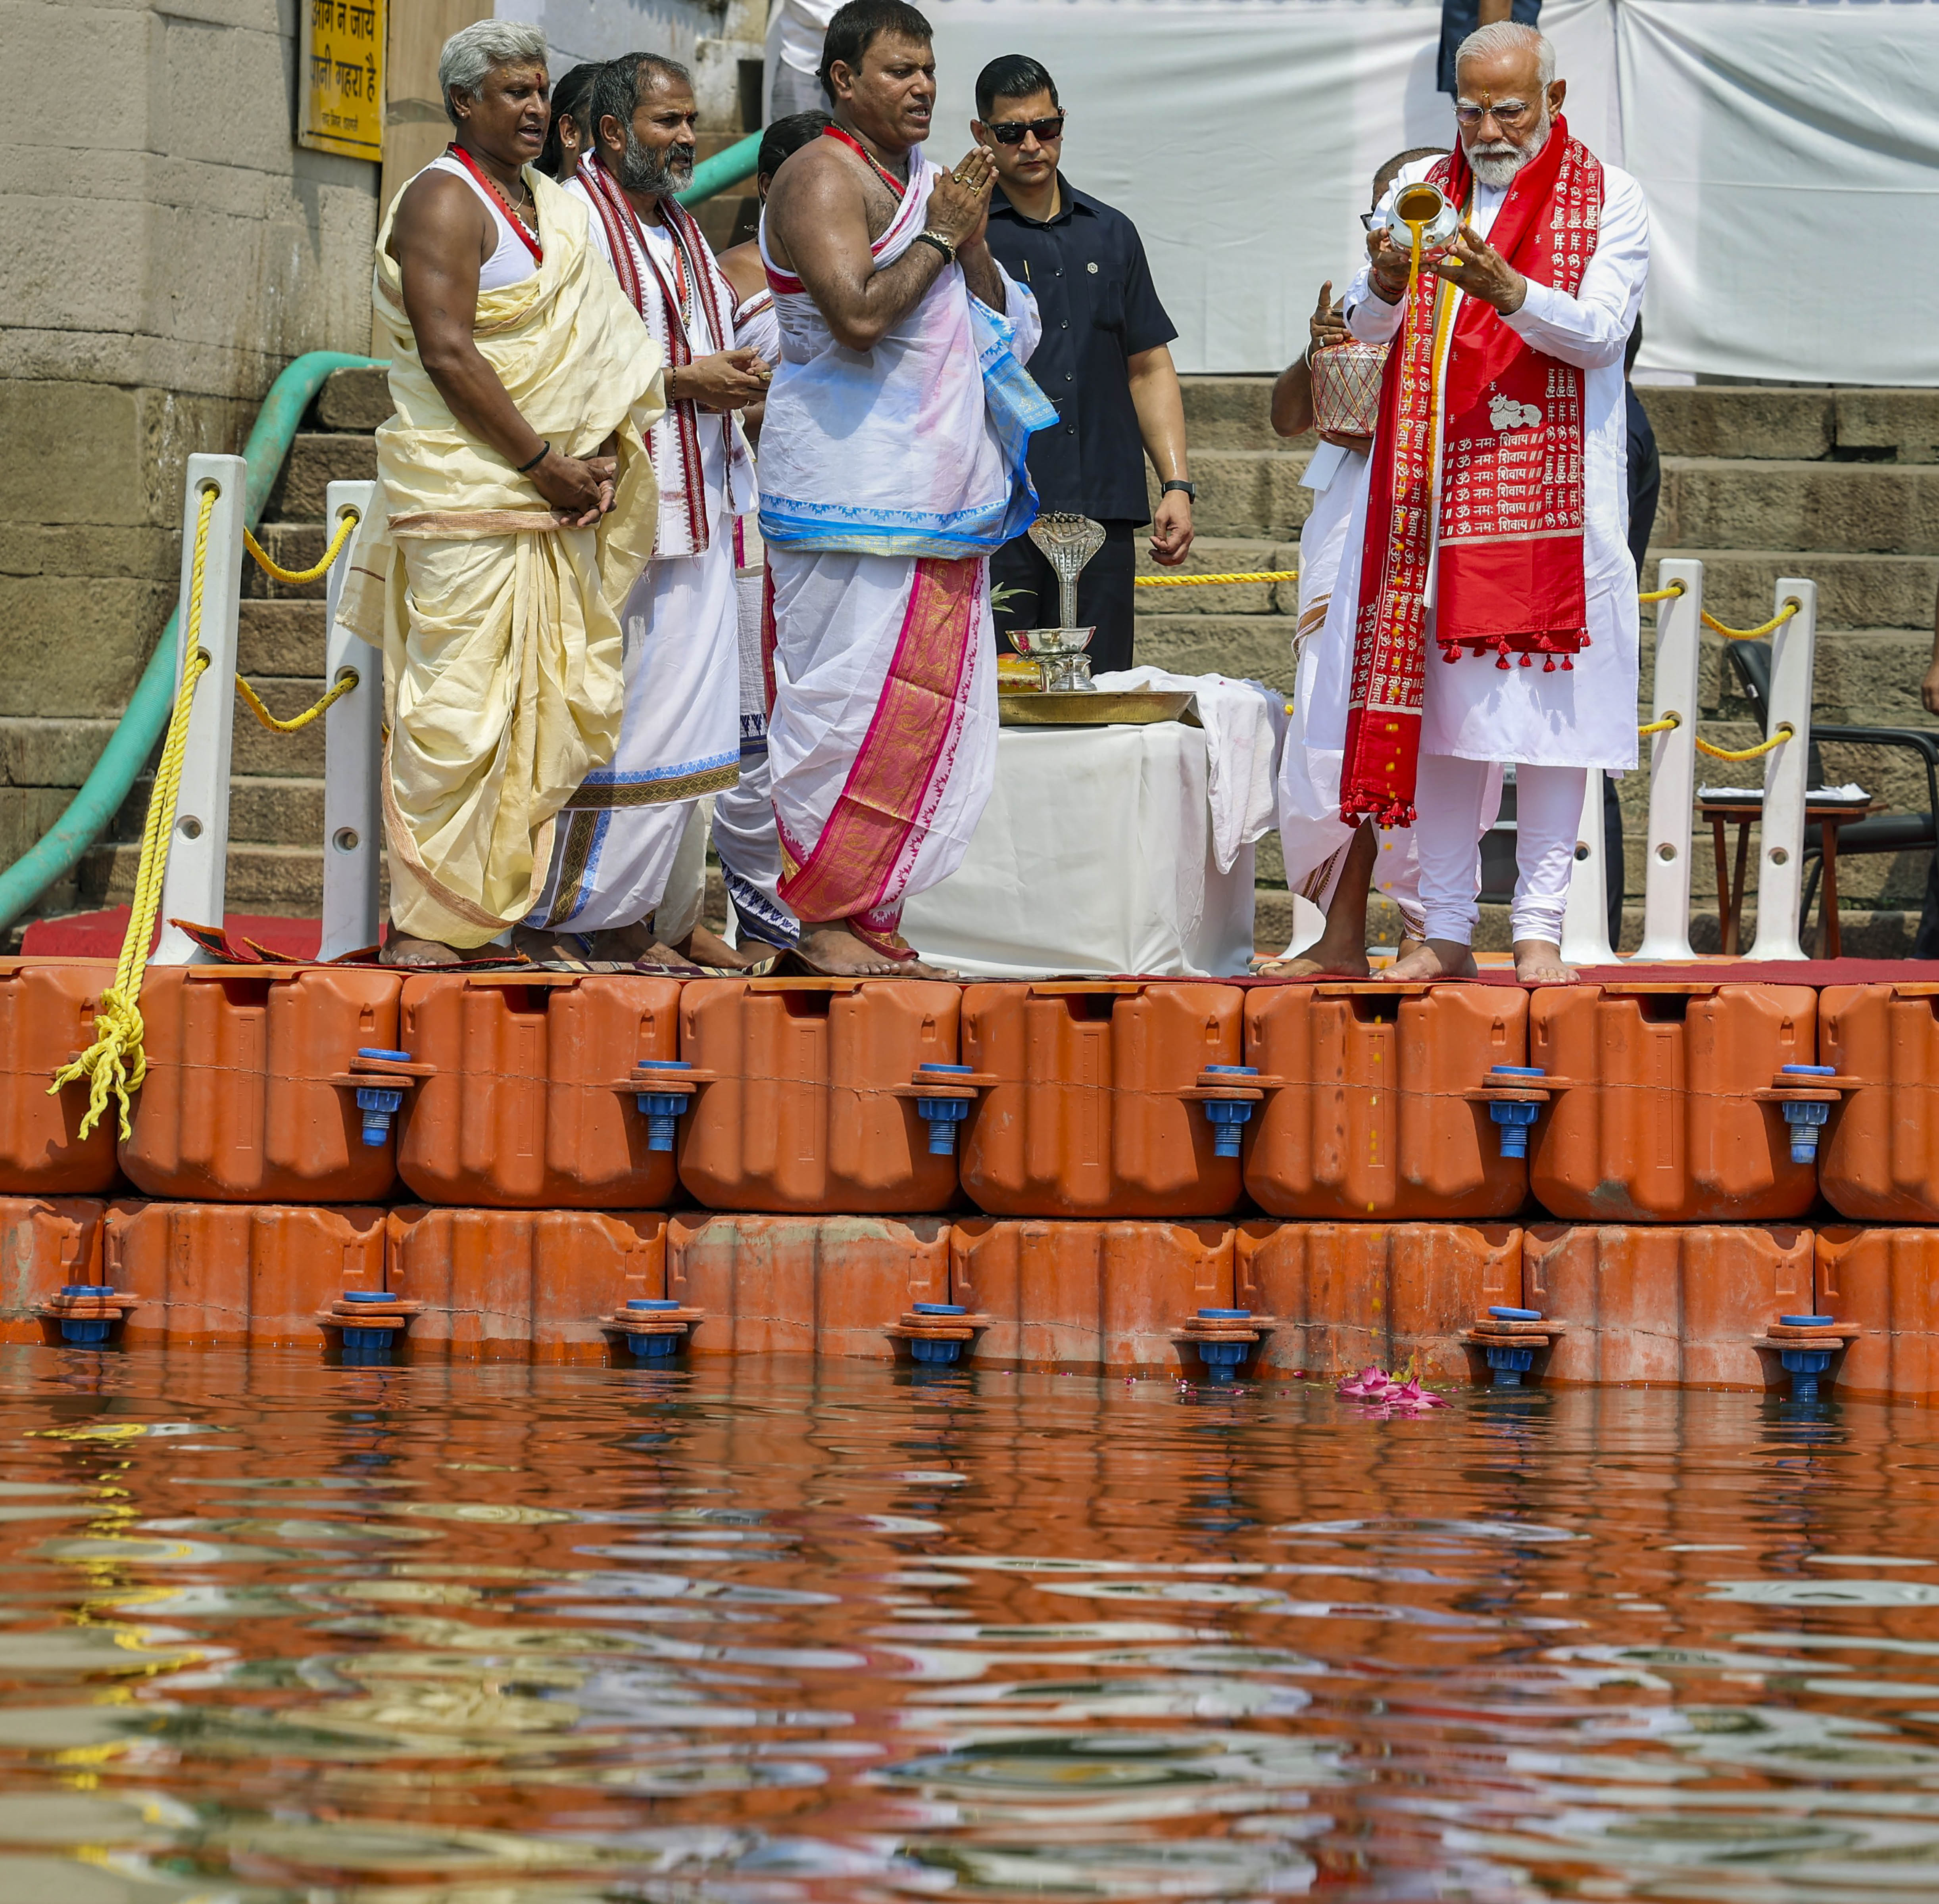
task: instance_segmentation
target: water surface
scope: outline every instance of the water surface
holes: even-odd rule
[[[860,1363],[700,1360],[688,1374],[497,1366],[330,1370],[306,1355],[172,1355],[2,1349],[0,1373],[0,1904],[551,1904],[1044,1899],[1909,1899],[1939,1894],[1939,1542],[1934,1415],[1860,1405],[1800,1413],[1752,1396],[1617,1391],[1470,1396],[1426,1419],[1383,1421],[1309,1383],[1192,1391],[1170,1381],[986,1373],[925,1380]]]

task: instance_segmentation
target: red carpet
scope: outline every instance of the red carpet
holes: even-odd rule
[[[126,907],[54,917],[31,923],[23,937],[22,956],[39,957],[117,957],[128,928],[131,908]],[[224,927],[232,938],[246,937],[269,949],[304,960],[315,960],[320,948],[321,924],[318,918],[227,914]]]

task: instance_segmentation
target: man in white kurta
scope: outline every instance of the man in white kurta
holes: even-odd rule
[[[1574,636],[1481,631],[1447,608],[1445,554],[1459,537],[1469,601],[1478,564],[1517,577],[1540,560],[1544,531],[1502,537],[1494,546],[1470,536],[1465,506],[1451,531],[1442,512],[1449,421],[1444,403],[1434,412],[1432,493],[1425,589],[1425,666],[1418,677],[1419,761],[1412,793],[1427,944],[1389,971],[1397,979],[1472,972],[1479,845],[1491,764],[1517,764],[1518,877],[1512,917],[1517,970],[1525,979],[1561,979],[1560,932],[1589,770],[1633,768],[1637,759],[1638,613],[1633,566],[1627,551],[1623,355],[1648,272],[1648,220],[1641,190],[1627,175],[1568,144],[1573,176],[1600,180],[1600,208],[1573,291],[1527,277],[1487,242],[1519,172],[1567,132],[1556,116],[1564,96],[1548,41],[1532,29],[1503,23],[1471,35],[1460,52],[1461,142],[1473,179],[1466,234],[1434,271],[1447,285],[1441,311],[1450,337],[1466,297],[1481,297],[1530,351],[1553,363],[1543,399],[1551,411],[1573,403],[1566,366],[1580,370],[1580,628]],[[1322,745],[1349,743],[1349,781],[1355,768],[1350,726],[1402,708],[1399,698],[1377,706],[1353,671],[1357,642],[1364,668],[1368,619],[1360,613],[1387,537],[1382,524],[1368,536],[1368,496],[1362,494],[1348,531],[1348,555],[1328,612],[1335,639],[1323,646],[1310,731]],[[1369,343],[1395,340],[1402,327],[1407,255],[1378,233],[1345,300],[1350,329]],[[1542,406],[1494,393],[1488,413],[1497,442],[1543,424]],[[1402,192],[1440,163],[1406,168],[1383,205]],[[1459,339],[1438,362],[1437,403]]]
[[[661,495],[655,550],[622,608],[626,699],[620,739],[611,762],[588,775],[560,819],[545,890],[527,923],[549,929],[537,950],[667,957],[666,935],[643,929],[660,902],[697,802],[735,783],[739,771],[739,671],[733,522],[753,498],[753,473],[731,411],[765,390],[766,368],[735,345],[732,294],[702,234],[672,195],[691,181],[694,99],[684,68],[651,56],[630,55],[610,63],[593,91],[595,149],[565,189],[587,208],[592,236],[651,333],[667,348],[668,409],[648,438]],[[595,947],[591,934],[619,934]]]

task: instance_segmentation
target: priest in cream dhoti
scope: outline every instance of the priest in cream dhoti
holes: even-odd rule
[[[1559,944],[1589,770],[1632,768],[1637,759],[1638,605],[1627,534],[1623,354],[1648,273],[1648,217],[1640,188],[1569,135],[1551,44],[1534,29],[1503,22],[1470,35],[1457,54],[1459,145],[1447,159],[1403,169],[1396,192],[1425,175],[1463,208],[1466,223],[1450,251],[1410,278],[1410,251],[1377,229],[1345,303],[1348,327],[1365,342],[1390,342],[1365,495],[1348,528],[1347,555],[1328,610],[1351,635],[1323,653],[1308,736],[1343,748],[1341,819],[1414,828],[1426,943],[1387,972],[1401,979],[1472,972],[1479,847],[1492,765],[1517,764],[1518,877],[1511,917],[1517,970],[1524,980],[1563,980]]]
[[[903,0],[851,0],[830,23],[821,68],[834,123],[780,168],[763,214],[761,242],[782,336],[782,362],[768,396],[761,436],[761,523],[771,578],[774,697],[768,737],[772,790],[785,870],[779,893],[803,924],[796,959],[811,972],[884,976],[924,971],[899,934],[903,899],[945,879],[960,862],[993,784],[997,724],[988,555],[1032,520],[1036,502],[1024,464],[1028,433],[1055,421],[1055,412],[1021,370],[1040,334],[1035,301],[995,263],[983,239],[994,173],[980,147],[946,172],[921,156],[936,93],[928,23]]]
[[[622,725],[621,633],[615,611],[651,549],[657,496],[642,436],[662,413],[661,355],[592,247],[586,208],[534,169],[549,124],[545,41],[536,27],[487,20],[456,34],[442,49],[439,78],[455,141],[399,195],[379,236],[373,300],[391,359],[388,385],[396,414],[378,430],[379,496],[358,542],[340,612],[346,627],[384,650],[388,727],[381,794],[391,864],[392,927],[384,956],[397,964],[449,963],[504,937],[540,895],[562,807],[587,773],[611,755]]]
[[[769,373],[755,351],[736,347],[732,322],[735,297],[697,224],[674,196],[692,182],[697,108],[686,68],[655,55],[631,53],[607,63],[593,87],[594,149],[565,189],[587,208],[593,242],[666,360],[665,414],[652,428],[648,446],[660,493],[656,546],[624,604],[626,711],[613,758],[589,772],[568,803],[555,835],[548,877],[522,944],[540,958],[676,961],[691,950],[697,921],[683,920],[677,945],[649,928],[699,801],[735,785],[739,774],[739,681],[734,547],[734,518],[753,502],[753,475],[734,412],[765,395]],[[707,962],[723,959],[726,948],[712,945]]]

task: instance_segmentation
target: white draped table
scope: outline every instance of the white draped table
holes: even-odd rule
[[[963,865],[949,879],[906,902],[902,930],[924,957],[976,978],[1131,975],[1195,977],[1243,974],[1253,948],[1254,853],[1246,844],[1224,874],[1216,869],[1209,800],[1207,736],[1204,729],[1173,720],[1139,726],[1002,730],[994,787]]]

